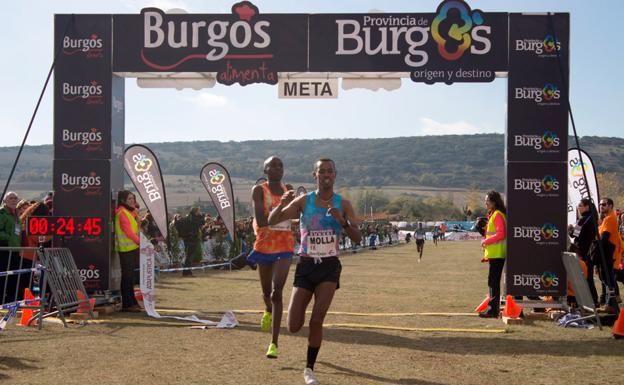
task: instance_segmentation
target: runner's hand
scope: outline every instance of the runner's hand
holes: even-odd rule
[[[288,190],[282,195],[280,203],[282,206],[286,206],[292,202],[294,200],[295,196],[295,192],[292,190]]]
[[[327,210],[327,214],[333,216],[340,224],[342,226],[346,223],[345,219],[342,216],[341,211],[334,207],[332,207]]]

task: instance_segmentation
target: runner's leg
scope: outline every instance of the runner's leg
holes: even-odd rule
[[[307,289],[298,287],[294,287],[291,296],[287,317],[288,331],[292,333],[297,333],[303,326],[305,319],[305,312],[314,292]]]
[[[309,324],[308,351],[307,363],[306,367],[314,370],[315,361],[322,342],[323,332],[323,322],[334,296],[336,290],[337,284],[336,282],[321,282],[315,289],[314,295],[315,299],[311,317]]]
[[[272,342],[277,345],[280,329],[283,310],[283,288],[288,275],[291,263],[291,258],[285,258],[276,261],[273,265],[272,284],[272,291],[270,297],[273,311],[272,318]]]
[[[271,295],[272,286],[273,264],[268,265],[264,264],[258,264],[258,268],[261,286],[262,287],[263,299],[265,306],[265,310],[268,312],[272,312]]]

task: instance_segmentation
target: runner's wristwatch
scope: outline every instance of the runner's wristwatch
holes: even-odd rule
[[[345,230],[351,226],[351,224],[349,220],[347,219],[345,219],[345,224],[342,226]]]

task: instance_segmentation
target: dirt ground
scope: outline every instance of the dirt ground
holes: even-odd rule
[[[417,263],[413,244],[344,256],[342,281],[326,320],[324,339],[315,370],[322,384],[413,384],[426,385],[459,384],[607,384],[624,383],[619,371],[624,361],[624,342],[611,339],[610,328],[588,330],[560,328],[551,321],[535,321],[525,325],[505,326],[501,320],[481,319],[474,315],[425,315],[420,313],[470,313],[483,298],[486,291],[487,266],[480,263],[480,246],[474,242],[459,243],[445,242],[436,247],[428,241],[422,262]],[[305,364],[307,327],[295,336],[282,329],[279,359],[269,360],[264,355],[271,337],[259,329],[260,313],[236,313],[241,326],[231,330],[191,330],[188,323],[152,319],[140,314],[117,313],[112,315],[101,315],[96,324],[72,325],[66,329],[57,324],[46,324],[42,332],[11,325],[0,334],[0,382],[11,384],[286,384],[303,384],[302,373]],[[165,314],[178,315],[187,310],[216,321],[224,310],[262,310],[262,303],[257,271],[244,270],[197,272],[193,278],[182,278],[177,275],[162,275],[157,287],[158,307]],[[464,332],[430,331],[425,328],[459,328],[476,330]],[[292,270],[284,296],[286,303],[291,295]],[[418,330],[390,330],[382,327],[414,328]],[[338,324],[358,324],[347,327]]]

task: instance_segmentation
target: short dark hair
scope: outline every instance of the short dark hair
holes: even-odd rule
[[[333,166],[335,172],[336,168],[336,166],[334,161],[332,159],[328,158],[319,158],[314,164],[314,171],[316,171],[318,167],[317,165],[322,162],[331,162]]]
[[[606,201],[608,205],[613,206],[614,204],[613,200],[611,198],[605,197],[600,199],[602,200],[600,201]]]

